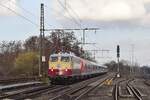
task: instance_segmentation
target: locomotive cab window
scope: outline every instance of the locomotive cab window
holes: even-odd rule
[[[61,60],[61,61],[65,62],[69,62],[70,60],[70,58],[68,57],[63,57],[62,55]]]
[[[58,57],[51,57],[50,60],[52,62],[57,62],[58,61]]]

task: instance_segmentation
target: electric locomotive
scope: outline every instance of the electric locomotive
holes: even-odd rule
[[[50,55],[49,62],[49,64],[48,75],[52,83],[53,82],[60,81],[58,82],[70,81],[82,79],[84,79],[96,76],[102,74],[106,73],[107,72],[107,68],[106,66],[102,66],[94,62],[89,61],[76,56],[74,54],[70,53],[57,53],[59,54],[54,54]]]

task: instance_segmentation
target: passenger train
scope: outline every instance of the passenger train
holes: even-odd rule
[[[94,62],[89,61],[82,58],[78,57],[71,53],[57,53],[59,54],[54,54],[50,55],[49,62],[49,64],[48,75],[52,83],[59,82],[71,81],[85,79],[100,75],[101,74],[103,74],[107,72],[107,67],[105,66],[100,65]]]

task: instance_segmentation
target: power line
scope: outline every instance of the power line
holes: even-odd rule
[[[39,25],[34,22],[26,17],[20,14],[14,10],[0,3],[0,7],[1,6],[8,9],[9,10],[20,17],[34,25],[38,27]]]
[[[22,15],[17,12],[14,10],[2,4],[0,4],[3,7],[7,8],[9,10],[12,12],[21,17],[27,21],[37,26],[40,26],[32,21],[33,21]],[[72,17],[72,19],[66,16],[63,16],[69,19],[77,24],[78,25],[81,27],[80,23],[78,23],[78,21],[68,12],[68,14]],[[34,14],[24,8],[19,6],[16,6],[22,9],[23,10],[27,13],[33,16],[36,17]],[[12,4],[16,5],[13,1],[10,0],[6,0],[12,3]],[[63,4],[58,0],[59,3],[60,3],[60,4],[64,8]],[[52,26],[52,25],[50,25],[47,23],[49,26]],[[72,19],[74,19],[72,20]]]
[[[97,58],[111,58],[109,57],[104,57],[103,53],[105,52],[109,53],[110,51],[111,50],[103,49],[96,49],[98,50],[94,49],[92,50],[84,50],[86,51],[90,51],[94,53],[94,59]],[[102,57],[96,57],[96,52],[102,52]]]
[[[66,16],[65,16],[60,12],[50,7],[50,9],[57,13],[57,14],[61,15],[66,18],[73,22],[74,22],[72,19]],[[43,5],[46,7],[47,7],[47,5]],[[60,22],[59,23],[63,26]],[[49,11],[48,9],[47,13]]]
[[[19,6],[16,6],[20,8],[25,12],[32,16],[38,20],[37,16],[28,10],[23,7]],[[16,4],[15,2],[11,0],[6,0],[12,3],[13,5],[17,5]],[[47,25],[51,26],[53,25],[50,25],[50,24],[46,22]]]
[[[61,1],[59,0],[57,0],[59,4],[64,8],[62,9],[66,9],[67,13],[69,14],[69,15],[78,26],[79,24],[80,29],[81,27],[80,21],[79,23],[78,20],[73,16],[72,16],[68,10],[68,8],[67,10]]]
[[[20,6],[17,6],[23,10],[27,13],[37,18],[36,15],[31,12]],[[9,0],[6,1],[8,1],[15,5],[16,5],[13,1]],[[46,21],[46,25],[47,23],[50,27],[51,26],[53,25],[49,25]],[[69,17],[65,16],[63,16],[70,19],[71,20]],[[45,5],[44,4],[44,6],[45,6]],[[46,7],[47,7],[47,6],[46,5]]]
[[[50,31],[63,30],[99,30],[99,28],[58,28],[56,29],[45,29],[45,31]]]
[[[31,12],[25,9],[24,7],[19,6],[17,6],[23,10],[27,13],[35,17],[36,17],[35,14],[34,14]],[[11,0],[6,0],[8,1],[15,5],[17,4],[15,2]]]
[[[71,18],[66,16],[61,12],[60,12],[53,8],[49,8],[51,9],[58,14],[64,16],[62,17],[66,18],[71,21],[75,23],[76,24]],[[45,6],[47,7],[46,4]]]
[[[71,15],[69,11],[67,10],[69,9],[66,9],[62,2],[59,0],[57,0],[60,5],[65,9],[74,22],[81,27],[81,25],[75,17]]]
[[[27,13],[35,17],[36,17],[35,14],[34,14],[31,12],[20,6],[17,6],[26,12]],[[10,0],[6,0],[9,1],[15,5],[16,4],[12,1]],[[63,16],[71,20],[72,21],[69,17],[65,16]],[[46,22],[46,24],[48,24],[49,26],[53,26],[51,25]],[[54,10],[53,7],[52,9]],[[59,13],[58,11],[57,13]],[[45,5],[44,4],[44,6],[45,6]],[[47,6],[46,5],[46,7],[47,7]],[[56,11],[56,10],[55,9],[55,11]],[[62,15],[63,15],[63,14],[62,13]]]
[[[69,7],[76,16],[80,22],[82,22],[79,16],[72,8],[69,4],[69,3],[66,2],[66,0],[65,1],[66,5],[66,10],[68,5],[68,7]]]

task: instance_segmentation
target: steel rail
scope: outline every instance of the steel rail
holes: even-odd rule
[[[48,91],[50,92],[51,90],[51,92],[65,88],[65,85],[64,87],[60,86],[39,86],[41,87],[36,87],[33,89],[31,89],[20,92],[8,95],[1,96],[0,99],[9,99],[7,98],[18,100],[29,98],[35,96],[39,94],[41,94]],[[51,89],[50,91],[48,90]]]
[[[119,90],[118,89],[119,85],[117,84],[116,83],[114,90],[114,100],[119,100]]]
[[[107,79],[104,80],[95,86],[88,89],[84,92],[81,94],[76,98],[73,100],[79,100],[80,99],[88,93],[94,89],[99,86],[101,86],[105,83],[103,82]]]
[[[124,79],[122,80],[121,80],[115,84],[114,88],[113,93],[114,100],[119,100],[120,90],[119,92],[119,87],[122,82],[127,81]],[[127,82],[129,81],[128,79]]]
[[[128,83],[127,86],[128,84],[128,86],[131,90],[135,96],[138,100],[143,100],[142,97],[138,92],[135,87],[134,87]]]
[[[108,76],[103,77],[105,78],[99,79],[101,80],[100,83],[97,84],[93,87],[89,87],[91,85],[89,84],[91,84],[97,81],[98,80],[94,80],[91,82],[90,80],[90,82],[86,84],[82,84],[82,87],[80,84],[79,86],[75,88],[71,88],[69,89],[65,92],[54,97],[48,100],[57,100],[61,98],[62,100],[63,96],[69,96],[69,94],[73,94],[87,87],[88,87],[90,88],[86,89],[82,94],[78,95],[78,97],[73,99],[75,100],[79,100],[80,99],[89,92],[94,89],[98,86],[102,85],[103,82],[107,79],[113,76],[111,75]],[[70,99],[72,99],[71,97]]]

